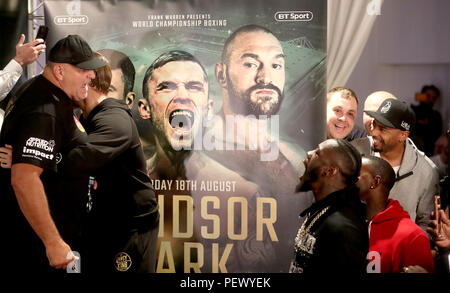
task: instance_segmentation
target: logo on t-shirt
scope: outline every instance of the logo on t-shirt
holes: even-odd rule
[[[53,140],[48,141],[43,139],[32,137],[30,137],[26,142],[26,146],[29,147],[35,148],[46,151],[52,152],[54,148],[55,144],[55,141]]]
[[[30,137],[26,142],[23,148],[22,153],[22,157],[29,157],[40,160],[45,159],[52,160],[54,157],[53,152],[55,145],[55,140],[50,140],[48,141],[44,139],[34,137]]]

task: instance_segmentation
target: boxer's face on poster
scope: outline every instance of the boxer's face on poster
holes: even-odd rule
[[[123,72],[121,68],[117,68],[111,70],[112,75],[110,87],[109,87],[107,96],[118,100],[124,100],[130,109],[133,107],[134,100],[135,98],[135,93],[132,91],[128,92],[124,92],[126,91],[125,86],[125,78]]]
[[[120,68],[116,68],[111,70],[112,75],[111,84],[108,90],[108,97],[114,98],[119,100],[123,100],[124,96],[124,80],[122,71]]]
[[[196,131],[202,126],[202,118],[207,114],[208,96],[208,85],[202,69],[200,65],[191,61],[172,61],[154,70],[148,84],[149,90],[149,99],[152,123],[161,136],[171,144],[172,148],[178,150],[182,148],[191,148]]]
[[[272,115],[277,113],[282,102],[285,79],[285,61],[283,51],[279,42],[273,35],[263,32],[249,32],[238,35],[232,43],[230,49],[229,59],[226,70],[227,86],[228,93],[231,105],[242,105],[247,109],[240,109],[236,112],[248,115]]]

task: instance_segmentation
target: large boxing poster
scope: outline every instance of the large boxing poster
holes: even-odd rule
[[[44,3],[46,25],[51,27],[46,47],[51,48],[56,41],[69,34],[79,34],[110,61],[113,74],[110,96],[125,100],[132,109],[147,159],[147,168],[157,196],[161,215],[159,234],[157,272],[287,272],[293,253],[293,241],[300,225],[298,214],[312,203],[309,194],[296,193],[295,189],[304,168],[303,161],[307,152],[325,138],[325,114],[326,0],[226,0],[80,1],[48,1]]]

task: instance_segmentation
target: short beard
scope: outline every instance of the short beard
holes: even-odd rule
[[[373,151],[380,153],[381,153],[385,152],[387,148],[385,142],[384,144],[384,140],[381,145],[377,148],[374,146],[373,147]]]
[[[374,146],[373,151],[379,153],[383,153],[383,149],[381,148],[382,149],[378,148],[375,148]]]
[[[309,176],[305,178],[305,180],[300,182],[296,187],[296,192],[306,192],[312,190],[312,186],[311,183],[317,181],[319,177],[319,172],[320,172],[319,168],[315,168],[317,169],[310,170],[306,169],[305,172],[304,176],[308,175]]]
[[[227,74],[227,88],[230,100],[230,106],[233,110],[234,113],[246,116],[249,115],[253,115],[257,117],[264,115],[269,117],[279,112],[280,108],[284,95],[279,88],[271,84],[265,85],[260,83],[253,86],[246,90],[242,95],[238,93]],[[261,104],[253,103],[251,100],[251,93],[259,89],[270,89],[276,91],[278,95],[278,102],[272,105],[272,107],[267,111],[261,109]],[[271,97],[267,97],[267,99],[271,99]]]

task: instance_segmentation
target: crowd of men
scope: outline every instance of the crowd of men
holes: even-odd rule
[[[276,239],[276,243],[256,241],[258,232],[249,229],[247,238],[230,255],[232,272],[234,265],[244,263],[251,272],[272,272],[274,263],[285,262],[291,272],[317,273],[345,272],[358,274],[371,271],[384,273],[445,271],[438,260],[450,249],[450,223],[447,210],[438,205],[436,196],[446,191],[439,184],[440,175],[435,164],[410,138],[416,126],[417,114],[406,102],[385,91],[373,92],[364,102],[364,129],[355,128],[359,102],[355,92],[345,87],[336,87],[327,93],[326,139],[314,150],[307,152],[297,145],[279,140],[267,130],[271,117],[277,114],[284,98],[285,76],[285,57],[280,42],[270,30],[257,25],[248,25],[235,30],[225,42],[221,60],[215,66],[215,77],[222,90],[223,100],[211,141],[218,148],[202,152],[194,151],[193,146],[204,131],[202,121],[212,114],[208,77],[202,63],[190,53],[180,50],[163,53],[147,67],[142,86],[143,99],[138,102],[140,116],[152,122],[152,132],[141,138],[130,111],[136,99],[133,89],[136,71],[126,54],[107,48],[94,53],[83,37],[70,35],[58,41],[50,51],[44,72],[24,84],[8,99],[0,139],[0,150],[2,202],[7,212],[3,213],[2,230],[11,238],[4,243],[5,259],[12,271],[24,271],[23,264],[28,263],[43,271],[55,271],[71,267],[77,257],[72,251],[82,251],[85,272],[156,272],[159,216],[171,217],[171,205],[160,208],[150,179],[167,178],[179,179],[226,178],[239,182],[236,194],[246,194],[250,213],[257,211],[258,198],[275,198],[282,213],[275,224],[278,235],[268,228],[264,239]],[[39,39],[25,45],[31,58],[14,58],[22,66],[34,61],[45,47]],[[229,116],[234,117],[232,129],[244,129],[247,136],[229,136],[224,121]],[[300,213],[302,224],[297,233],[289,228]],[[16,49],[18,57],[25,55],[22,36]],[[233,194],[224,192],[219,200],[222,208]],[[206,233],[196,225],[190,241]],[[204,195],[190,192],[195,205]],[[253,146],[250,128],[256,131],[258,139]],[[196,224],[205,218],[197,212],[193,214]],[[175,260],[183,247],[174,245]],[[82,109],[79,118],[74,115],[74,106]],[[150,146],[151,155],[144,154],[145,146]],[[217,207],[219,215],[225,218],[226,212]],[[172,229],[172,223],[166,222],[163,229]],[[448,141],[442,152],[448,154]],[[275,148],[276,158],[269,159]],[[425,94],[435,89],[425,88]],[[294,197],[295,190],[303,192]]]
[[[381,256],[381,272],[398,272],[402,271],[423,272],[434,271],[433,254],[436,258],[435,250],[430,252],[430,245],[437,250],[445,251],[449,248],[436,243],[442,243],[446,229],[441,227],[448,219],[448,208],[446,203],[443,207],[447,212],[441,210],[439,194],[442,195],[443,202],[448,203],[448,178],[445,180],[445,172],[440,172],[436,165],[425,153],[423,143],[420,151],[413,141],[418,123],[413,107],[386,91],[377,91],[368,96],[364,104],[364,130],[353,130],[357,109],[358,99],[352,90],[344,87],[338,87],[329,91],[327,97],[327,139],[345,139],[362,155],[363,166],[360,172],[360,178],[356,185],[359,187],[361,200],[367,204],[367,218],[370,240],[369,250],[378,252]],[[441,152],[444,162],[448,165],[448,142]],[[442,136],[444,143],[448,141],[448,136]],[[439,228],[439,233],[429,227]],[[441,224],[436,224],[438,218]]]

